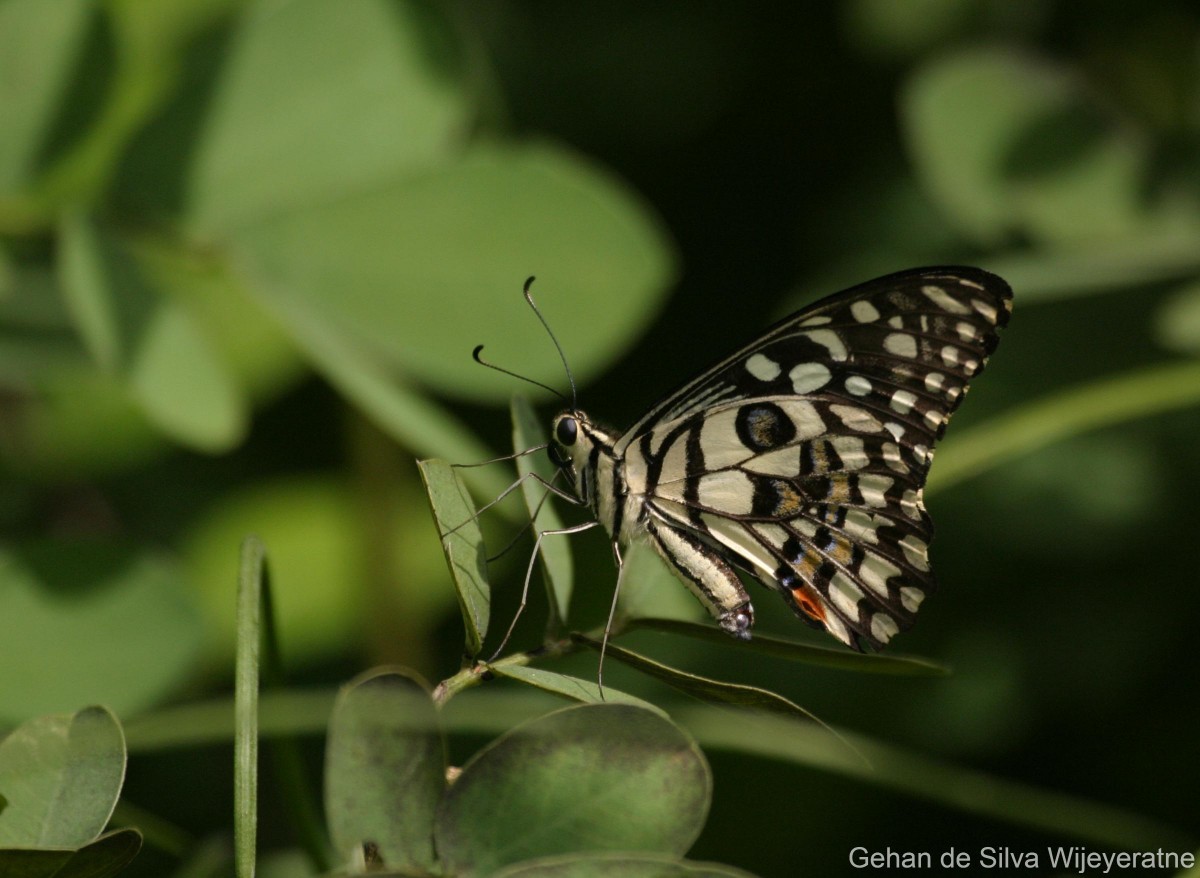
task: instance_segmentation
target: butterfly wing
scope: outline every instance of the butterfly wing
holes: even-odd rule
[[[706,371],[658,404],[619,440],[614,450],[646,476],[646,505],[660,524],[693,532],[782,593],[798,615],[850,645],[879,647],[912,624],[918,605],[935,587],[927,555],[932,528],[921,494],[936,444],[973,378],[983,367],[1011,310],[1011,290],[1002,279],[978,269],[951,267],[915,270],[886,276],[827,298],[781,321],[748,345]]]

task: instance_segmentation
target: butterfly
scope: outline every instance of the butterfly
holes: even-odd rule
[[[604,428],[573,403],[553,419],[548,453],[571,489],[555,491],[591,511],[593,520],[561,532],[604,526],[619,564],[630,543],[647,541],[729,635],[748,641],[756,615],[738,569],[780,595],[799,618],[857,650],[879,649],[912,625],[919,607],[936,585],[927,553],[934,528],[923,503],[923,490],[937,443],[975,376],[983,369],[1012,310],[1012,289],[1000,278],[976,267],[933,267],[890,274],[827,297],[791,315],[663,398],[622,434]]]

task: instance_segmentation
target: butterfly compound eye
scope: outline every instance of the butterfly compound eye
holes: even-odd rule
[[[564,417],[557,423],[555,432],[557,440],[561,445],[569,447],[574,445],[577,439],[578,428],[576,420],[571,417]]]

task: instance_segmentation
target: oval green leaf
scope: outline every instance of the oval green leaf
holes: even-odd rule
[[[478,655],[487,632],[490,613],[490,587],[488,579],[486,554],[474,504],[462,480],[451,466],[442,459],[418,461],[418,467],[430,498],[435,524],[442,537],[442,543],[450,573],[454,583],[464,623],[467,653],[472,656]]]
[[[94,706],[71,715],[49,715],[25,722],[0,743],[0,785],[8,804],[0,814],[0,847],[79,847],[96,838],[109,820],[123,784],[126,756],[124,739],[118,720],[106,708]]]
[[[519,726],[481,751],[463,767],[462,775],[448,791],[438,812],[435,835],[437,849],[448,871],[491,874],[499,867],[535,857],[586,851],[643,850],[680,856],[691,846],[704,824],[711,792],[711,776],[705,759],[690,737],[659,714],[629,705],[585,705],[561,710]]]
[[[497,401],[511,397],[514,379],[477,365],[469,355],[473,344],[485,343],[493,360],[552,386],[563,384],[562,365],[543,328],[520,298],[521,282],[537,271],[540,306],[569,356],[577,382],[586,380],[626,349],[654,314],[673,275],[673,257],[663,234],[647,208],[626,187],[574,155],[539,145],[521,148],[479,147],[457,161],[418,174],[382,179],[337,198],[280,214],[238,232],[232,241],[254,292],[274,310],[289,311],[300,305],[328,333],[339,332],[351,346],[438,390],[479,400]]]
[[[433,834],[434,814],[445,785],[445,747],[440,729],[437,710],[424,683],[403,669],[382,669],[361,676],[341,690],[331,718],[326,748],[325,786],[326,814],[335,847],[343,862],[348,862],[366,841],[374,842],[387,869],[431,871],[434,867]]]

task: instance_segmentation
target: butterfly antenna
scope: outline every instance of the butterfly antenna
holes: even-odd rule
[[[559,391],[552,387],[534,379],[519,374],[507,369],[486,361],[479,355],[485,346],[481,344],[476,346],[472,355],[474,360],[479,364],[515,378],[522,380],[539,387],[548,390],[553,393],[565,402],[569,400]],[[572,382],[572,388],[574,392],[573,382]]]
[[[571,388],[571,404],[572,410],[577,409],[577,389],[564,352],[548,323],[534,302],[530,290],[532,285],[535,280],[535,276],[529,276],[524,285],[524,297],[548,333],[560,357]]]

